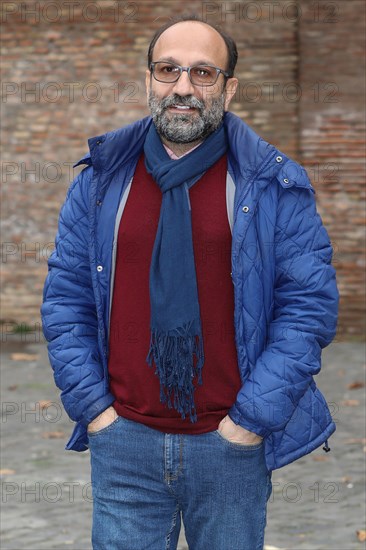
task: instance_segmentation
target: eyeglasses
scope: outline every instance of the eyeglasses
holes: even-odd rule
[[[216,67],[208,65],[200,65],[188,67],[183,67],[174,63],[162,62],[151,62],[149,68],[155,79],[160,82],[167,83],[174,83],[179,79],[183,71],[187,71],[191,84],[198,86],[210,86],[215,84],[221,72],[225,78],[229,78],[229,73],[226,72]]]

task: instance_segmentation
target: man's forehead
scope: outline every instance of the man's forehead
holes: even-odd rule
[[[201,53],[213,59],[219,57],[225,62],[227,58],[227,48],[224,40],[218,32],[207,24],[195,21],[183,21],[175,24],[167,29],[161,34],[156,43],[154,49],[154,58],[164,56],[168,56],[172,57],[173,52],[195,53],[198,55]]]

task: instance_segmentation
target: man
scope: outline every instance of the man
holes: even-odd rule
[[[319,372],[321,348],[330,343],[335,333],[338,298],[329,239],[315,208],[314,193],[304,169],[257,136],[242,120],[226,111],[239,81],[234,76],[237,53],[232,38],[196,18],[183,18],[166,25],[155,34],[149,49],[146,86],[151,116],[124,128],[89,140],[90,153],[78,163],[88,165],[72,184],[61,213],[59,231],[45,287],[42,314],[50,358],[66,411],[77,424],[67,448],[81,451],[90,447],[94,506],[93,519],[93,547],[97,549],[176,549],[182,517],[190,549],[251,550],[263,548],[267,501],[271,491],[271,472],[324,444],[335,429],[325,401],[312,377]]]

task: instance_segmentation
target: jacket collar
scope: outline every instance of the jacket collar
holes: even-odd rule
[[[305,170],[263,139],[249,126],[236,115],[227,111],[224,116],[224,125],[227,133],[229,146],[228,156],[231,175],[235,181],[241,180],[247,182],[263,172],[265,166],[266,176],[277,177],[283,186],[295,185],[303,187],[312,187],[307,177]],[[83,164],[92,165],[98,171],[108,174],[112,173],[122,165],[136,160],[141,153],[147,132],[152,121],[151,115],[137,121],[119,129],[88,139],[89,152],[76,163],[75,167]],[[289,178],[288,172],[291,167],[291,173],[296,175]],[[289,180],[289,184],[283,184],[283,180]],[[268,160],[273,159],[269,166]],[[281,162],[276,162],[276,159],[281,159]]]
[[[74,166],[85,164],[97,166],[103,171],[109,172],[115,169],[121,164],[128,162],[142,150],[146,134],[153,119],[148,116],[144,118],[117,130],[93,137],[88,140],[89,152],[80,159]],[[237,116],[227,111],[224,116],[224,125],[227,132],[232,159],[242,173],[255,172],[263,160],[274,147],[270,145],[261,138],[244,122]]]
[[[151,117],[149,116],[111,132],[93,137],[88,140],[89,152],[80,159],[73,167],[83,164],[92,165],[102,171],[107,173],[111,173],[121,165],[131,160],[142,150],[146,134],[152,121]]]

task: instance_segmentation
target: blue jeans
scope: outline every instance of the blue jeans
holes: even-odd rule
[[[185,534],[190,550],[259,550],[263,548],[267,501],[271,493],[271,476],[265,465],[263,442],[255,445],[245,445],[228,442],[217,430],[199,435],[174,434],[164,433],[119,416],[111,425],[89,436],[89,444],[91,455],[93,502],[93,522],[92,541],[94,550],[176,550],[182,519],[184,524]]]

